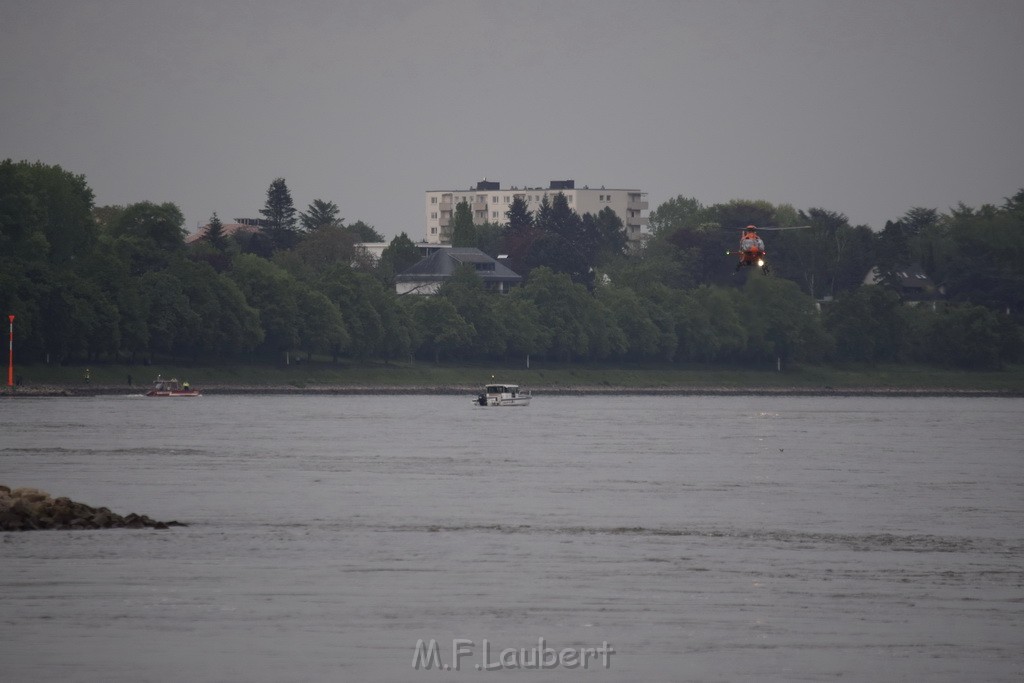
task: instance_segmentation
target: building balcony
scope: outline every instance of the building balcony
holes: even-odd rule
[[[626,206],[627,210],[632,210],[636,211],[647,210],[649,207],[649,202],[646,200],[636,200],[630,199]]]
[[[486,213],[488,206],[487,202],[475,202],[470,206],[474,212],[482,212]]]

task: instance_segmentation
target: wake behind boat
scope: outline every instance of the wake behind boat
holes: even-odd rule
[[[154,381],[152,388],[144,395],[152,397],[192,397],[201,395],[200,391],[191,387],[188,382],[181,383],[175,378],[165,380],[158,375],[158,379]]]
[[[512,384],[492,384],[485,385],[484,393],[479,394],[473,405],[486,406],[527,406],[532,398],[531,391],[521,391],[518,385]]]

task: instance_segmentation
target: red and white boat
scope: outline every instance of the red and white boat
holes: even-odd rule
[[[188,382],[181,383],[176,379],[164,379],[158,376],[157,380],[155,380],[152,387],[145,395],[159,397],[189,397],[200,396],[201,392],[197,389],[193,389]]]

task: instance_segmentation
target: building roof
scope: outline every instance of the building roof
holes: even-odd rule
[[[521,282],[522,277],[512,271],[506,266],[476,248],[454,247],[434,252],[395,277],[400,282],[440,280],[449,279],[460,265],[470,265],[474,267],[478,275],[485,281]]]
[[[547,187],[539,186],[513,186],[502,188],[500,181],[489,181],[485,180],[477,182],[475,187],[450,189],[427,190],[428,193],[447,192],[453,192],[464,193],[468,192],[509,191],[550,191],[579,190],[641,192],[636,188],[608,188],[604,186],[592,188],[587,185],[576,187],[574,179],[558,180],[551,180]]]
[[[936,286],[920,265],[912,264],[897,267],[892,271],[896,279],[896,284],[905,295],[913,295],[917,298],[932,298],[937,294],[941,294],[942,290]],[[882,280],[882,276],[877,266],[871,269],[864,279],[864,284],[872,285],[877,284]]]

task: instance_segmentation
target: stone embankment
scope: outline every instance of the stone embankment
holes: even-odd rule
[[[0,531],[14,531],[48,529],[72,529],[143,528],[166,529],[172,526],[187,526],[177,521],[162,522],[153,520],[147,516],[133,513],[123,516],[112,512],[106,507],[95,508],[82,503],[73,501],[66,497],[53,498],[49,494],[34,488],[25,487],[14,489],[0,485]]]
[[[853,396],[875,397],[898,396],[936,397],[1024,397],[1024,390],[988,389],[968,389],[933,387],[866,387],[796,386],[792,387],[738,386],[676,386],[642,387],[575,385],[524,387],[531,390],[534,396],[553,395],[722,396]],[[216,384],[196,387],[205,395],[478,395],[480,386],[446,385],[379,385],[375,386],[311,384],[305,385],[271,385],[265,386]],[[121,385],[39,385],[0,392],[0,397],[32,397],[122,395],[141,395],[144,390]]]

